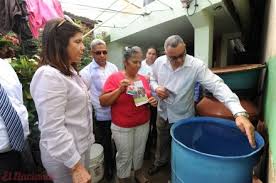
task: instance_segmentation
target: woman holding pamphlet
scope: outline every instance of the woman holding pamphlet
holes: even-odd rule
[[[142,183],[146,183],[150,181],[144,177],[142,170],[143,158],[149,130],[150,110],[148,104],[155,106],[157,105],[157,100],[151,96],[150,87],[147,79],[144,76],[137,74],[141,66],[142,56],[142,51],[140,47],[135,46],[130,48],[128,47],[124,49],[123,56],[124,70],[119,72],[113,73],[107,80],[103,88],[103,93],[100,97],[100,102],[102,106],[111,106],[112,123],[111,127],[112,133],[117,149],[116,161],[117,171],[117,175],[120,183],[129,182],[131,173],[132,163],[133,162],[134,173],[136,181]]]

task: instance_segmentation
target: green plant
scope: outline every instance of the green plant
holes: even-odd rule
[[[30,57],[31,57],[38,53],[39,52],[40,52],[39,44],[41,41],[37,39],[31,38],[33,39],[22,40],[20,47],[20,51],[19,53],[20,55],[24,55]]]
[[[11,41],[7,40],[6,40],[2,37],[0,37],[0,48],[5,47],[3,46],[7,46],[12,47],[13,45]]]
[[[92,36],[89,36],[85,37],[83,41],[85,48],[85,50],[81,61],[80,68],[81,69],[87,65],[91,62],[90,46],[90,44],[92,40]]]
[[[31,80],[37,68],[38,63],[33,59],[30,59],[26,56],[21,56],[18,58],[13,58],[11,64],[15,70],[22,85],[23,92],[23,96],[24,104],[28,110],[29,120],[30,133],[29,138],[32,149],[37,149],[40,136],[40,134],[38,128],[38,123],[37,125],[38,118],[34,102],[30,93],[30,89],[29,88]]]

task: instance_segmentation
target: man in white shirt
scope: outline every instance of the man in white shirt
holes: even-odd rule
[[[157,137],[156,126],[157,108],[157,107],[150,106],[151,114],[150,121],[148,138],[144,155],[144,159],[150,159],[151,153],[151,146],[156,144],[156,135]],[[157,57],[157,49],[154,47],[152,46],[148,48],[146,54],[146,58],[142,61],[141,66],[141,67],[138,72],[138,74],[140,74],[144,76],[150,81],[150,77],[152,77],[152,67]],[[154,95],[155,95],[155,93],[151,93]]]
[[[96,39],[91,42],[90,48],[91,46],[91,53],[93,58],[92,62],[80,71],[80,74],[87,84],[91,94],[92,105],[95,110],[95,116],[96,120],[94,121],[95,129],[95,138],[96,142],[101,144],[104,148],[104,156],[105,176],[107,180],[111,180],[113,176],[114,159],[113,155],[111,139],[111,128],[110,130],[111,122],[111,114],[110,107],[102,107],[99,101],[99,97],[102,93],[102,89],[105,82],[108,77],[113,73],[118,71],[117,67],[113,64],[107,61],[107,54],[108,52],[105,41],[98,39]]]
[[[240,104],[238,97],[226,86],[221,78],[211,72],[208,68],[202,61],[187,54],[186,53],[186,46],[181,37],[177,35],[174,35],[167,38],[164,44],[164,47],[166,55],[159,57],[153,66],[153,78],[151,82],[151,86],[159,98],[157,122],[157,145],[154,164],[152,166],[148,171],[149,175],[153,175],[159,171],[161,167],[165,165],[169,161],[170,147],[170,143],[171,141],[169,131],[172,124],[179,120],[195,116],[194,103],[194,99],[193,101],[194,93],[195,83],[198,82],[209,91],[231,111],[235,119],[236,124],[242,132],[246,134],[252,147],[255,147],[254,128],[248,118],[248,114]]]
[[[6,48],[0,48],[0,81],[1,86],[4,90],[13,108],[19,117],[20,124],[21,122],[20,128],[23,129],[23,149],[20,151],[13,149],[11,143],[10,144],[11,139],[8,134],[7,123],[3,120],[6,119],[4,116],[0,115],[0,176],[0,180],[7,175],[8,172],[13,174],[16,172],[22,171],[23,166],[22,165],[22,160],[21,153],[23,152],[27,142],[24,142],[29,134],[28,113],[26,108],[23,103],[22,85],[21,84],[16,73],[7,60],[3,60],[2,58],[6,58]],[[14,119],[11,123],[14,125]],[[13,181],[7,179],[7,182]],[[3,105],[1,101],[0,104]],[[24,166],[29,166],[28,164]]]

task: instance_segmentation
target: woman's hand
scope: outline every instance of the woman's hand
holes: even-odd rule
[[[255,129],[254,127],[247,117],[241,116],[237,116],[239,117],[236,117],[235,121],[237,126],[247,137],[250,144],[252,148],[255,148],[256,147],[255,136]]]
[[[150,97],[148,100],[148,104],[149,102],[151,106],[156,107],[158,103],[157,101],[154,97]]]
[[[127,87],[130,85],[130,81],[128,79],[124,79],[120,81],[120,84],[119,89],[121,93],[126,92]]]
[[[101,106],[108,107],[106,106],[111,106],[123,92],[126,92],[127,88],[130,84],[130,81],[128,79],[124,79],[120,81],[119,86],[117,89],[110,92],[103,93],[99,98],[99,99]]]
[[[73,183],[87,183],[91,181],[91,177],[87,170],[86,170],[82,164],[78,163],[71,169],[72,171],[72,177]]]

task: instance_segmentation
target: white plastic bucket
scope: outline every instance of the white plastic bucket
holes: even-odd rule
[[[100,181],[103,177],[104,173],[104,164],[103,166],[104,159],[103,148],[100,144],[96,144],[96,143],[92,145],[90,152],[90,160],[89,169],[92,179],[91,183],[96,183]]]

